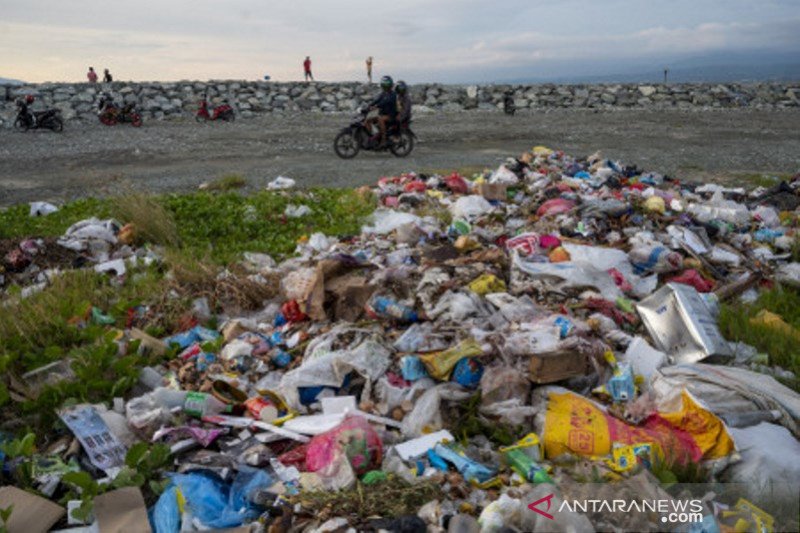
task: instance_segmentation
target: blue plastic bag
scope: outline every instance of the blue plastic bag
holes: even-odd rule
[[[175,474],[171,476],[172,482],[181,492],[191,513],[204,525],[211,528],[222,528],[235,527],[258,517],[259,511],[251,502],[249,498],[256,489],[267,488],[273,484],[271,477],[263,470],[241,466],[239,471],[230,486],[214,473],[209,471],[195,471],[185,474]]]
[[[161,495],[152,510],[150,517],[151,526],[155,533],[175,533],[179,532],[181,524],[181,516],[177,499],[177,489],[173,486],[169,486]]]

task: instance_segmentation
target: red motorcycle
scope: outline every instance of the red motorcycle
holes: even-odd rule
[[[99,118],[100,122],[108,126],[116,125],[118,123],[125,122],[130,123],[135,127],[140,127],[143,122],[141,115],[135,109],[135,104],[131,103],[125,105],[121,107],[115,103],[111,97],[104,95],[99,102]]]
[[[207,99],[204,97],[200,102],[195,118],[199,122],[201,121],[216,120],[220,119],[227,122],[234,121],[235,119],[235,115],[232,107],[228,104],[224,104],[211,108],[209,106]]]

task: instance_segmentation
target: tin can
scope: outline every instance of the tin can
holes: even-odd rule
[[[246,400],[245,405],[248,411],[254,418],[270,423],[278,418],[279,412],[274,403],[269,399],[258,396]]]

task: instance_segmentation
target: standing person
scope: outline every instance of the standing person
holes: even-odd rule
[[[306,56],[305,61],[303,62],[305,81],[309,81],[309,79],[314,82],[314,80],[311,69],[311,63],[310,56]]]
[[[112,76],[109,71],[110,70],[106,68],[105,70],[104,68],[104,80],[103,78],[104,83],[111,83],[113,80]]]
[[[372,84],[372,74],[373,58],[374,57],[370,56],[366,59],[366,66],[368,79],[368,83]]]
[[[98,77],[96,73],[93,68],[93,67],[90,66],[87,74],[87,78],[89,83],[97,83]]]

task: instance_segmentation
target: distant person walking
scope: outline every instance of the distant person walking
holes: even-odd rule
[[[104,77],[103,79],[104,83],[109,83],[113,82],[113,78],[109,71],[110,70],[106,68],[105,70],[104,68]]]
[[[304,73],[305,81],[309,81],[309,79],[314,82],[314,80],[311,69],[311,63],[310,56],[306,56],[304,63],[303,61]]]
[[[370,56],[366,59],[366,66],[368,79],[368,83],[372,84],[372,76],[373,58],[374,57]]]
[[[87,74],[87,78],[89,83],[97,83],[98,77],[96,73],[93,68],[93,67],[90,66]]]

